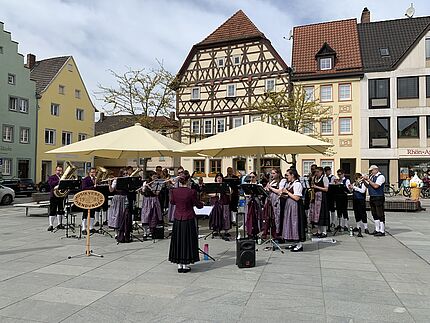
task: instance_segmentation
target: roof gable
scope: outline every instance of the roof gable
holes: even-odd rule
[[[294,70],[294,77],[317,77],[325,75],[352,73],[361,73],[362,69],[362,65],[356,19],[342,20],[295,27],[293,35],[292,66]],[[336,60],[332,70],[319,70],[316,57],[322,53],[336,53]]]
[[[258,29],[242,10],[239,10],[212,33],[199,43],[200,45],[211,44],[215,43],[248,38],[257,37],[261,37],[265,38],[264,34]]]
[[[327,42],[324,42],[323,46],[321,48],[317,53],[315,56],[316,57],[331,55],[336,55],[336,51],[332,48],[330,46]]]
[[[373,71],[393,70],[400,64],[407,55],[430,28],[430,17],[409,18],[358,24],[358,30],[364,70],[368,72]],[[381,55],[381,49],[388,48],[389,55]]]
[[[51,83],[66,63],[72,56],[63,56],[61,57],[57,57],[41,60],[36,62],[34,67],[32,69],[30,78],[36,82],[36,91],[39,95],[46,90],[46,89]]]

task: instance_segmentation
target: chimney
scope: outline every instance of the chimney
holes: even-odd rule
[[[368,8],[366,7],[365,7],[362,12],[361,17],[361,23],[370,23],[370,12]]]
[[[31,70],[35,66],[36,60],[36,56],[33,54],[29,53],[28,55],[27,53],[27,60],[26,67],[30,69]]]
[[[172,120],[176,120],[175,112],[170,112],[170,119]]]

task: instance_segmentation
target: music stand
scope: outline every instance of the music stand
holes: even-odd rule
[[[65,179],[59,181],[58,188],[60,190],[70,190],[68,191],[76,190],[80,190],[81,186],[81,181],[78,179]],[[69,205],[68,198],[68,194],[67,194],[64,199],[63,204],[64,202],[64,206],[66,218],[66,238],[80,238],[75,235],[68,236],[69,226],[74,234],[75,232],[74,226],[70,223],[69,225],[69,213],[67,207],[68,203]],[[56,229],[54,232],[58,231],[58,229]],[[70,207],[70,212],[71,210],[71,205]]]
[[[333,184],[329,185],[329,189],[330,195],[331,193],[333,197],[345,194],[346,192],[346,188],[344,184],[340,183],[341,184]],[[341,219],[342,218],[338,217],[338,225],[335,229],[332,236],[335,236],[342,228],[340,223]],[[337,204],[336,207],[337,209]]]

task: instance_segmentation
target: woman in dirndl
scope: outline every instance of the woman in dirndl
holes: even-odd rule
[[[286,198],[284,214],[283,233],[283,238],[288,242],[293,243],[285,248],[293,252],[299,252],[303,251],[303,243],[306,239],[306,227],[307,223],[306,218],[302,197],[303,188],[296,169],[289,169],[286,174],[288,183],[289,183],[287,187],[282,189],[282,193]]]
[[[160,202],[158,194],[162,188],[157,185],[156,181],[158,178],[157,174],[154,172],[150,174],[150,181],[145,181],[142,186],[141,192],[144,197],[143,197],[141,213],[141,220],[142,224],[146,229],[148,226],[152,237],[154,238],[154,231],[157,225],[162,222],[162,215]]]
[[[318,227],[318,231],[315,235],[320,238],[324,238],[327,237],[327,229],[330,224],[330,217],[327,198],[327,194],[329,186],[329,182],[328,177],[324,176],[324,172],[322,167],[317,167],[315,171],[315,175],[311,184],[311,188],[314,192],[314,198],[312,202],[311,200],[309,214],[310,222]]]
[[[179,166],[177,172],[177,177],[173,178],[170,182],[169,195],[168,214],[168,221],[170,222],[174,222],[174,220],[175,206],[170,203],[170,198],[172,190],[179,187],[179,178],[184,172],[184,168],[181,166]]]
[[[246,218],[245,225],[246,232],[247,236],[255,239],[260,232],[260,220],[262,216],[262,205],[260,196],[252,195],[245,195],[245,207],[244,212]],[[256,172],[251,172],[248,176],[249,180],[249,184],[260,185],[257,180],[257,176]]]
[[[126,191],[119,190],[116,188],[117,184],[117,180],[115,178],[113,181],[109,181],[109,190],[111,193],[114,192],[110,208],[108,210],[108,227],[115,229],[115,238],[118,243],[130,242],[131,240],[132,223],[128,208],[128,204],[127,193]]]
[[[196,191],[188,187],[188,183],[190,179],[190,175],[188,171],[183,171],[185,172],[178,177],[179,187],[171,191],[170,201],[172,205],[175,205],[175,209],[173,226],[168,261],[178,264],[178,273],[185,273],[191,271],[191,269],[188,265],[199,261],[199,250],[196,220],[196,215],[194,211],[194,207],[203,208],[203,203],[198,200]]]
[[[224,238],[230,237],[230,233],[228,232],[231,228],[231,222],[230,199],[230,195],[223,192],[220,193],[210,194],[210,203],[213,207],[210,213],[209,218],[209,228],[213,231],[213,235],[220,235],[220,231],[224,229]],[[215,177],[215,182],[222,184],[224,178],[222,173],[217,173]]]
[[[271,172],[271,181],[267,184],[265,189],[269,192],[269,197],[267,198],[263,209],[262,220],[263,239],[265,239],[270,230],[273,238],[278,238],[281,236],[282,228],[280,214],[280,204],[279,185],[281,178],[281,170],[278,168],[273,168]]]

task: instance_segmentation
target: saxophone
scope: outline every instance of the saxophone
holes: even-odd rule
[[[66,169],[62,176],[61,175],[60,181],[65,180],[77,179],[74,173],[76,170],[76,166],[75,166],[69,161],[65,161]],[[68,194],[70,190],[69,189],[61,190],[59,189],[59,185],[58,185],[53,189],[53,194],[57,197],[62,198],[68,195]]]

